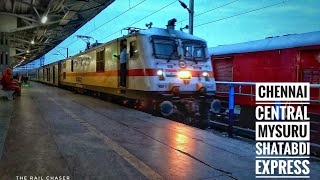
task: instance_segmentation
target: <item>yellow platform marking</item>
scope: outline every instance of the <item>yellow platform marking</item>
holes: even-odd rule
[[[60,107],[64,112],[68,114],[74,119],[78,121],[92,133],[98,138],[104,141],[105,144],[109,145],[112,149],[114,151],[118,154],[129,163],[133,166],[147,178],[150,179],[166,179],[163,177],[146,164],[142,161],[140,160],[117,143],[102,133],[94,127],[69,110],[65,108],[58,102],[52,98],[48,98]]]

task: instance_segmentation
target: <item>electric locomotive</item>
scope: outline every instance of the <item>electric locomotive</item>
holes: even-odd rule
[[[129,34],[122,37],[111,41],[90,49],[61,61],[38,69],[38,81],[44,82],[84,92],[93,92],[97,95],[107,94],[110,98],[115,98],[128,104],[133,104],[134,107],[154,112],[159,112],[164,116],[174,118],[181,119],[186,123],[194,124],[202,127],[206,127],[209,121],[210,109],[216,111],[220,105],[219,101],[213,101],[216,89],[214,76],[206,41],[190,34],[180,31],[174,29],[176,20],[173,19],[169,21],[166,29],[158,28],[149,28],[144,30],[136,28],[127,28]],[[127,47],[127,67],[126,88],[120,88],[120,66],[118,57],[120,53],[120,47],[124,45]]]

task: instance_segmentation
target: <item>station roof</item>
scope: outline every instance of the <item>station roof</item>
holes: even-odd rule
[[[320,31],[315,31],[317,32],[312,32],[300,34],[291,34],[282,36],[272,37],[266,38],[266,39],[247,42],[235,44],[227,45],[223,45],[215,47],[209,48],[209,51],[210,55],[217,55],[232,54],[249,52],[253,52],[270,50],[274,50],[288,48],[300,47],[305,46],[320,45]]]
[[[113,0],[0,0],[0,15],[2,28],[0,31],[4,32],[8,34],[9,43],[14,52],[9,54],[13,59],[14,65],[20,63],[22,65],[37,59],[44,55],[81,27],[109,5],[115,1]],[[41,22],[43,16],[47,15],[48,20],[45,24]],[[30,44],[32,40],[34,40],[34,44]]]

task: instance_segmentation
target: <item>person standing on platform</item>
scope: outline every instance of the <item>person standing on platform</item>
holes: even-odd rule
[[[120,61],[120,87],[125,88],[126,86],[126,80],[127,72],[126,74],[127,68],[127,54],[126,45],[126,41],[123,41],[121,44]]]
[[[1,83],[3,87],[2,89],[5,90],[15,90],[15,94],[16,96],[20,96],[21,94],[21,90],[20,86],[14,83],[11,78],[12,74],[13,74],[11,69],[9,68],[8,67],[2,77],[1,82]]]

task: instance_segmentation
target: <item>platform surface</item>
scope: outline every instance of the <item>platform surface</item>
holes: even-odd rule
[[[16,176],[69,176],[73,179],[79,180],[94,179],[228,179],[254,179],[255,169],[255,144],[225,137],[162,118],[100,100],[92,97],[76,94],[62,89],[33,82],[30,88],[22,89],[22,96],[13,101],[0,100],[0,153],[1,157],[0,166],[0,179],[16,179]],[[320,165],[319,161],[311,160],[311,179],[320,179]]]

